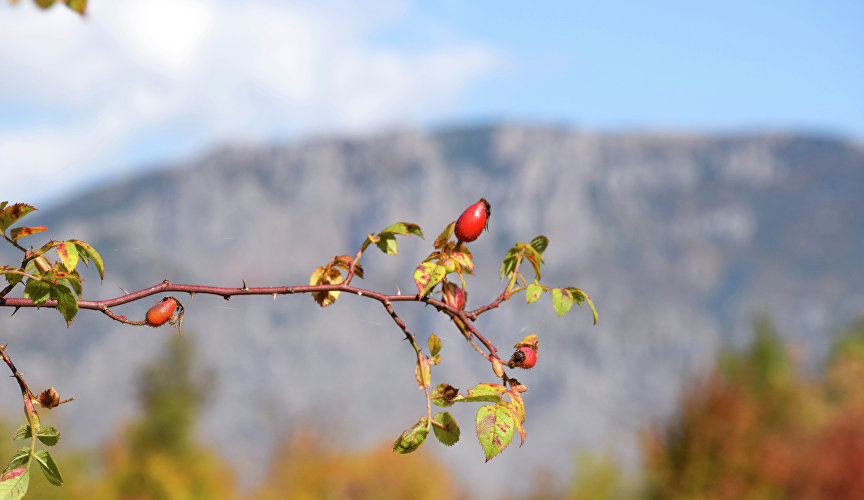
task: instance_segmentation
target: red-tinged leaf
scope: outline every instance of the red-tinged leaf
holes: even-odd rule
[[[418,289],[419,296],[426,296],[437,284],[441,282],[446,275],[446,271],[445,267],[434,262],[422,262],[416,269],[413,277]]]
[[[31,457],[30,453],[31,451],[30,447],[25,446],[19,448],[5,467],[2,474],[4,474],[13,469],[16,468],[22,467],[27,465]]]
[[[512,440],[516,419],[511,409],[505,403],[495,405],[484,405],[478,410],[476,418],[476,431],[480,444],[484,451],[487,462],[506,448]]]
[[[334,265],[345,270],[345,271],[349,271],[351,266],[354,261],[353,257],[347,255],[335,256],[332,261]],[[362,279],[364,278],[364,274],[363,269],[361,264],[356,264],[354,270],[354,275]]]
[[[526,257],[531,264],[537,278],[537,279],[541,279],[542,277],[540,270],[540,262],[538,256],[535,254],[526,254],[525,259]]]
[[[88,259],[92,261],[100,275],[100,279],[104,279],[105,266],[101,256],[92,246],[85,242],[78,240],[68,240],[69,243],[74,243],[77,248],[79,256],[88,267],[89,265]]]
[[[561,288],[552,288],[553,302],[553,307],[559,317],[568,312],[573,307],[573,300],[569,292]]]
[[[441,383],[433,390],[430,396],[432,402],[438,406],[443,407],[453,406],[455,400],[458,396],[458,389],[447,383]]]
[[[425,385],[431,387],[431,371],[429,363],[425,356],[420,356],[416,365],[415,366],[415,377],[419,387],[422,391]]]
[[[386,228],[381,232],[382,236],[385,233],[390,233],[404,235],[414,235],[424,239],[422,231],[419,225],[413,223],[403,222],[398,222]]]
[[[544,290],[542,286],[535,282],[528,285],[525,293],[527,302],[530,303],[536,302],[541,296]]]
[[[455,261],[459,264],[464,268],[473,271],[474,267],[474,264],[470,253],[464,252],[455,252],[451,254],[450,258]]]
[[[343,280],[343,277],[340,271],[328,264],[327,266],[322,266],[316,269],[310,276],[309,285],[341,284]],[[340,295],[340,291],[320,291],[312,294],[313,298],[321,307],[325,307],[334,303]]]
[[[476,402],[480,401],[491,402],[500,402],[502,395],[506,392],[506,388],[502,384],[485,383],[481,383],[469,390],[464,396],[460,395],[454,399],[454,402]]]
[[[67,271],[72,272],[77,265],[79,258],[77,247],[73,241],[66,241],[57,245],[56,250],[57,254]]]
[[[510,405],[518,419],[519,422],[524,422],[526,417],[525,406],[524,401],[520,393],[514,390],[510,389],[506,392],[510,398]]]
[[[527,435],[527,432],[524,427],[524,422],[517,418],[514,420],[515,428],[516,432],[518,432],[520,436],[520,448],[524,443],[525,439]]]
[[[13,224],[24,216],[37,209],[30,205],[22,203],[18,203],[5,207],[0,213],[0,232],[5,232]]]
[[[433,333],[429,337],[427,343],[430,351],[430,355],[433,356],[437,355],[443,347],[443,344],[439,337]]]
[[[419,421],[410,428],[404,431],[397,440],[393,443],[393,451],[397,453],[404,454],[410,453],[418,449],[424,443],[429,431],[430,423],[428,417],[421,417]]]
[[[29,425],[25,424],[19,427],[15,432],[13,436],[13,440],[19,440],[28,439],[32,437],[32,430]]]
[[[433,418],[433,430],[436,437],[439,441],[448,446],[451,446],[460,440],[460,430],[456,421],[448,412],[438,412]],[[436,426],[434,423],[440,424]]]
[[[14,242],[21,238],[40,232],[47,231],[47,227],[43,226],[33,226],[31,227],[19,227],[11,229],[10,234]]]
[[[455,227],[455,222],[456,221],[452,222],[439,234],[434,243],[434,248],[438,249],[442,248],[453,235]]]
[[[0,499],[7,500],[19,500],[25,497],[29,484],[29,469],[26,467],[17,467],[6,472],[0,479]]]

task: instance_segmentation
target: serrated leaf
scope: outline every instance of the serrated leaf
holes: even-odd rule
[[[524,422],[526,417],[525,407],[524,400],[519,392],[508,388],[507,393],[510,398],[510,406],[514,413],[518,418],[518,422]]]
[[[92,261],[100,275],[100,279],[104,280],[104,276],[105,268],[103,260],[101,256],[92,246],[85,242],[78,240],[68,240],[68,243],[72,243],[76,246],[79,256],[85,265],[89,267],[89,262]],[[58,244],[60,243],[54,242],[54,243]]]
[[[429,337],[427,343],[430,351],[430,355],[433,356],[437,355],[443,347],[443,344],[439,337],[433,333]]]
[[[484,451],[487,462],[506,448],[512,440],[515,424],[515,417],[511,409],[505,403],[495,405],[485,405],[478,409],[476,420],[476,431],[478,439]]]
[[[10,205],[4,208],[0,213],[0,232],[5,232],[10,226],[23,217],[37,208],[30,205],[22,203],[15,203],[17,204]]]
[[[29,469],[25,467],[19,467],[5,472],[0,480],[0,499],[5,500],[21,500],[25,495],[29,485]]]
[[[28,278],[25,285],[24,294],[25,297],[31,299],[37,307],[41,307],[50,297],[51,287],[48,282],[31,278]]]
[[[344,269],[345,271],[349,271],[351,266],[354,261],[353,257],[346,255],[341,255],[333,258],[333,264],[338,267]],[[354,275],[362,279],[364,278],[364,272],[361,264],[357,263],[354,267]]]
[[[38,450],[33,455],[49,482],[56,486],[61,486],[63,482],[60,472],[53,458],[48,450]]]
[[[544,290],[542,286],[536,283],[530,283],[526,288],[525,294],[526,296],[526,302],[531,303],[536,302],[541,296]]]
[[[395,235],[392,233],[387,232],[380,234],[380,238],[376,245],[380,250],[386,254],[393,255],[398,255],[398,244]]]
[[[60,438],[60,434],[54,427],[50,426],[44,426],[39,429],[36,435],[37,439],[47,446],[52,446],[56,445]]]
[[[419,421],[413,426],[403,432],[393,445],[393,449],[396,453],[405,454],[413,452],[421,446],[427,437],[430,425],[428,417],[421,417]]]
[[[542,235],[540,235],[531,240],[529,244],[541,257],[541,262],[545,251],[548,246],[549,241],[547,237]]]
[[[416,269],[413,277],[419,293],[421,297],[427,295],[446,275],[446,271],[445,267],[434,262],[422,262]]]
[[[7,282],[11,285],[15,285],[20,282],[25,277],[21,274],[8,272],[4,272]],[[14,269],[16,268],[8,268],[8,270]]]
[[[52,285],[50,288],[50,298],[57,301],[57,309],[69,325],[78,312],[78,305],[77,300],[71,289],[69,287],[61,285]]]
[[[339,270],[329,265],[316,268],[310,276],[309,285],[341,284],[344,278]],[[325,307],[334,303],[340,295],[340,291],[336,290],[332,291],[323,291],[312,293],[313,298],[321,307]]]
[[[451,259],[455,261],[464,268],[473,271],[474,269],[474,265],[471,254],[466,252],[453,252],[450,256]]]
[[[47,227],[43,226],[34,226],[32,227],[19,227],[11,229],[10,234],[13,241],[16,241],[21,238],[40,232],[47,231]]]
[[[569,292],[560,288],[552,289],[553,301],[553,307],[559,317],[568,312],[573,307],[573,300],[571,297]]]
[[[449,224],[438,236],[433,244],[434,248],[438,249],[442,248],[453,235],[455,227],[455,221]]]
[[[502,395],[506,392],[506,388],[502,384],[484,383],[480,383],[471,389],[464,395],[457,396],[454,400],[454,402],[476,402],[480,401],[489,402],[500,402]]]
[[[79,258],[77,247],[73,240],[72,240],[59,243],[55,250],[66,269],[69,272],[73,271],[77,265]]]
[[[502,262],[500,270],[500,279],[509,279],[512,273],[515,271],[517,263],[519,262],[519,257],[512,255],[508,252]]]
[[[13,440],[22,440],[32,438],[32,429],[28,424],[24,424],[17,428],[13,436]]]
[[[70,274],[75,277],[63,280],[62,279],[62,283],[66,283],[75,293],[80,300],[83,294],[81,281],[80,276],[76,270]]]
[[[454,445],[460,439],[460,430],[456,421],[448,412],[440,412],[433,416],[433,421],[443,426],[443,428],[435,425],[432,426],[435,436],[439,441],[448,446]]]
[[[424,356],[420,356],[416,365],[415,366],[415,377],[419,387],[422,391],[425,385],[431,387],[431,370],[427,358]]]
[[[458,389],[447,383],[441,383],[434,389],[430,395],[430,398],[433,403],[440,407],[448,407],[454,405],[454,400],[458,395]]]
[[[31,448],[26,446],[19,448],[13,456],[13,457],[7,464],[3,471],[4,476],[8,471],[19,467],[26,466],[30,459],[30,454]]]
[[[419,225],[413,223],[403,222],[397,222],[384,229],[381,233],[391,233],[403,235],[413,235],[421,237],[419,238],[424,238],[422,231]]]

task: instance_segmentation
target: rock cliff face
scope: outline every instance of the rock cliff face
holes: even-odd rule
[[[486,465],[472,435],[474,407],[458,408],[454,413],[463,428],[463,441],[452,450],[427,442],[465,477],[481,471],[505,480],[513,471],[543,465],[565,472],[578,448],[609,449],[625,460],[636,460],[635,431],[674,409],[679,388],[710,363],[719,345],[746,341],[754,314],[768,313],[811,363],[819,362],[832,330],[864,311],[864,150],[858,145],[827,138],[791,135],[693,136],[671,135],[599,135],[554,128],[495,126],[425,132],[399,131],[359,138],[321,138],[287,146],[227,146],[195,160],[91,192],[30,220],[48,225],[54,238],[78,237],[94,244],[106,259],[109,274],[101,287],[93,273],[84,291],[92,298],[105,298],[163,281],[221,285],[304,284],[310,272],[336,254],[354,253],[365,236],[399,220],[419,222],[427,240],[401,240],[398,258],[371,252],[364,260],[367,287],[387,291],[414,290],[410,274],[440,230],[482,195],[493,204],[490,232],[472,245],[478,272],[469,281],[469,308],[490,301],[502,288],[497,275],[501,257],[512,244],[544,233],[551,239],[543,281],[551,285],[578,285],[591,294],[600,312],[600,324],[593,328],[587,308],[556,319],[548,298],[530,306],[518,297],[477,324],[505,348],[529,333],[538,333],[542,346],[538,367],[518,377],[531,388],[526,394],[528,439],[523,449],[510,449]],[[321,311],[308,296],[230,300],[202,297],[186,303],[184,332],[221,376],[201,431],[240,465],[261,459],[280,437],[311,423],[326,429],[334,442],[357,447],[391,441],[426,410],[413,378],[412,352],[382,308],[353,296]],[[56,312],[22,311],[3,322],[4,336],[35,387],[51,384],[77,400],[61,412],[72,444],[106,436],[135,410],[129,399],[139,362],[155,354],[170,329],[120,328],[95,313],[83,312],[68,331]],[[465,388],[494,376],[446,320],[412,303],[398,310],[423,340],[432,331],[444,339],[444,363],[433,371],[433,380]],[[143,318],[146,304],[126,306],[120,313]],[[15,400],[14,383],[0,386],[2,401]]]

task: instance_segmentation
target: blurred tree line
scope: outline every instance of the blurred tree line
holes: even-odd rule
[[[678,412],[666,423],[642,434],[643,470],[626,473],[605,457],[582,454],[577,458],[573,477],[567,491],[556,491],[539,475],[528,499],[797,499],[864,498],[864,319],[851,326],[835,345],[820,375],[804,376],[768,320],[760,320],[752,346],[742,352],[722,352],[712,372],[684,392]],[[406,456],[393,454],[387,446],[364,452],[349,452],[328,447],[314,432],[300,433],[281,447],[261,484],[241,492],[233,472],[223,458],[196,439],[194,431],[202,404],[213,388],[214,374],[195,365],[193,344],[186,338],[175,337],[168,343],[163,354],[142,371],[137,395],[141,406],[138,417],[101,450],[57,453],[63,464],[65,484],[60,490],[35,477],[27,498],[114,499],[328,499],[468,498],[445,468],[423,452]],[[0,441],[0,454],[11,457],[17,445],[7,438]],[[4,435],[11,436],[13,427],[7,422]]]

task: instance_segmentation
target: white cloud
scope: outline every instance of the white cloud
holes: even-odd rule
[[[26,169],[37,174],[44,182],[16,186],[15,200],[44,203],[65,190],[64,186],[118,173],[117,167],[141,162],[142,140],[177,130],[193,132],[171,141],[170,153],[187,153],[207,143],[236,139],[259,140],[325,130],[354,130],[396,122],[421,122],[458,114],[459,101],[471,84],[498,68],[503,57],[493,48],[460,38],[460,34],[440,33],[411,47],[370,42],[373,36],[402,22],[419,22],[410,5],[396,0],[377,2],[374,9],[351,2],[311,2],[167,0],[91,1],[89,16],[83,21],[61,7],[38,13],[27,1],[5,9],[0,19],[0,135],[0,175],[6,176]],[[5,200],[14,194],[0,193]]]

